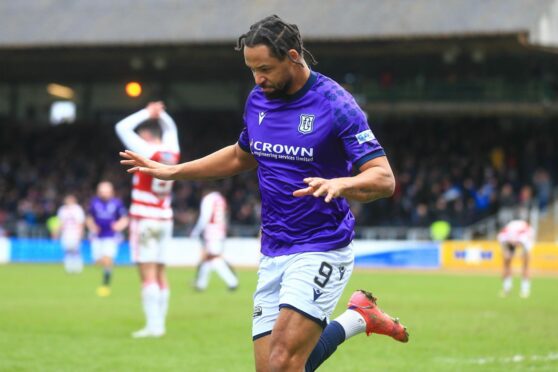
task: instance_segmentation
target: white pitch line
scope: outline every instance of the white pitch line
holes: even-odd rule
[[[471,364],[475,365],[498,364],[506,364],[527,362],[531,361],[536,362],[545,362],[558,361],[558,352],[552,352],[545,355],[523,355],[519,354],[508,357],[492,357],[464,358],[463,359],[457,358],[446,358],[448,357],[437,358],[437,361],[450,364]]]

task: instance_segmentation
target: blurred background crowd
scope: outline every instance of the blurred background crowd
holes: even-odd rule
[[[518,205],[539,207],[543,214],[552,198],[553,183],[556,177],[558,127],[514,123],[511,131],[508,123],[485,120],[446,122],[442,125],[434,120],[418,119],[399,122],[375,122],[371,113],[371,127],[385,148],[397,178],[397,185],[394,197],[367,204],[352,203],[358,226],[396,226],[427,227],[437,220],[447,221],[452,226],[466,226],[498,212]],[[118,151],[122,149],[112,126],[87,123],[40,128],[12,123],[0,124],[0,224],[4,235],[41,234],[47,219],[55,214],[64,194],[74,192],[85,208],[99,180],[109,180],[115,184],[118,196],[129,201],[131,178],[119,164]],[[242,127],[242,118],[234,112],[212,112],[171,112],[178,124],[180,140],[183,151],[182,161],[198,158],[214,150],[235,142]],[[219,184],[229,202],[231,224],[255,227],[246,231],[257,231],[260,209],[257,177],[254,171],[227,180]],[[213,186],[209,183],[181,181],[174,184],[174,201],[176,234],[186,234],[195,222],[203,189]]]
[[[501,215],[499,223],[514,217],[507,210],[535,208],[542,217],[549,212],[558,221],[558,208],[553,208],[557,181],[558,115],[558,3],[554,0],[447,1],[442,8],[439,1],[373,1],[359,2],[307,0],[305,6],[321,12],[299,12],[299,2],[288,0],[272,3],[273,12],[300,25],[305,45],[320,63],[312,68],[345,85],[368,115],[372,129],[385,148],[398,181],[394,197],[367,204],[352,203],[359,229],[426,229],[435,221],[446,221],[451,227],[472,226]],[[100,179],[112,180],[121,198],[128,200],[131,180],[118,163],[119,143],[113,129],[116,122],[154,100],[163,100],[178,124],[183,161],[193,159],[236,141],[241,130],[245,99],[254,82],[234,44],[247,26],[270,12],[268,7],[248,1],[212,2],[162,0],[131,7],[128,1],[81,3],[62,1],[28,1],[0,4],[0,18],[6,32],[0,33],[0,226],[3,235],[48,236],[43,224],[55,211],[65,193],[74,192],[85,206]],[[257,234],[260,208],[256,174],[252,171],[221,183],[230,206],[231,234]],[[196,182],[177,182],[174,189],[175,234],[187,234],[196,216],[202,191],[210,185]],[[540,220],[549,234],[544,239],[558,240],[556,222]],[[165,27],[144,28],[155,19],[166,19]],[[116,14],[128,14],[125,20]]]

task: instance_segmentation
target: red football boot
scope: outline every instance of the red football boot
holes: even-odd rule
[[[408,342],[409,335],[405,327],[400,323],[398,318],[393,318],[379,309],[376,303],[376,298],[369,292],[362,290],[358,290],[354,292],[349,300],[348,308],[356,311],[363,316],[366,321],[366,334],[369,335],[373,333],[381,334],[389,336],[400,342]]]

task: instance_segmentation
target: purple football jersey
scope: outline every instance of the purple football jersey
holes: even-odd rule
[[[240,147],[254,156],[258,163],[258,174],[262,205],[262,254],[269,256],[277,256],[303,252],[326,251],[347,246],[353,239],[355,222],[346,198],[335,198],[328,204],[321,198],[310,196],[299,198],[292,196],[293,191],[307,186],[302,179],[309,177],[335,178],[351,176],[352,168],[356,170],[367,161],[386,154],[371,130],[363,112],[350,94],[333,80],[313,71],[301,90],[291,96],[280,99],[267,99],[259,85],[254,88],[247,99],[244,115],[244,127],[238,142]]]
[[[122,201],[117,198],[112,198],[108,200],[103,200],[98,197],[95,197],[91,200],[88,212],[92,217],[97,225],[99,226],[100,230],[96,237],[102,238],[109,237],[114,237],[116,234],[111,225],[123,216],[127,215],[127,210]]]

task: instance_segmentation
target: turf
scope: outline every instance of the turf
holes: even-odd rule
[[[119,267],[115,273],[112,297],[96,298],[95,289],[100,279],[100,272],[90,266],[79,276],[67,276],[58,265],[10,265],[0,267],[0,371],[252,371],[253,367],[251,336],[252,295],[256,279],[255,270],[239,271],[241,286],[235,294],[227,292],[223,283],[214,277],[209,290],[204,293],[196,293],[189,288],[194,270],[178,268],[170,269],[170,279],[173,290],[168,321],[168,334],[162,339],[132,340],[129,334],[143,325],[136,271],[131,267]],[[335,313],[341,312],[353,288],[364,288],[373,291],[384,311],[400,317],[410,330],[411,338],[409,344],[401,344],[383,336],[373,335],[369,338],[360,335],[346,342],[319,371],[558,371],[558,327],[555,320],[558,309],[558,278],[534,278],[532,297],[524,301],[515,295],[505,299],[497,297],[500,284],[496,275],[452,275],[446,274],[356,271]]]

